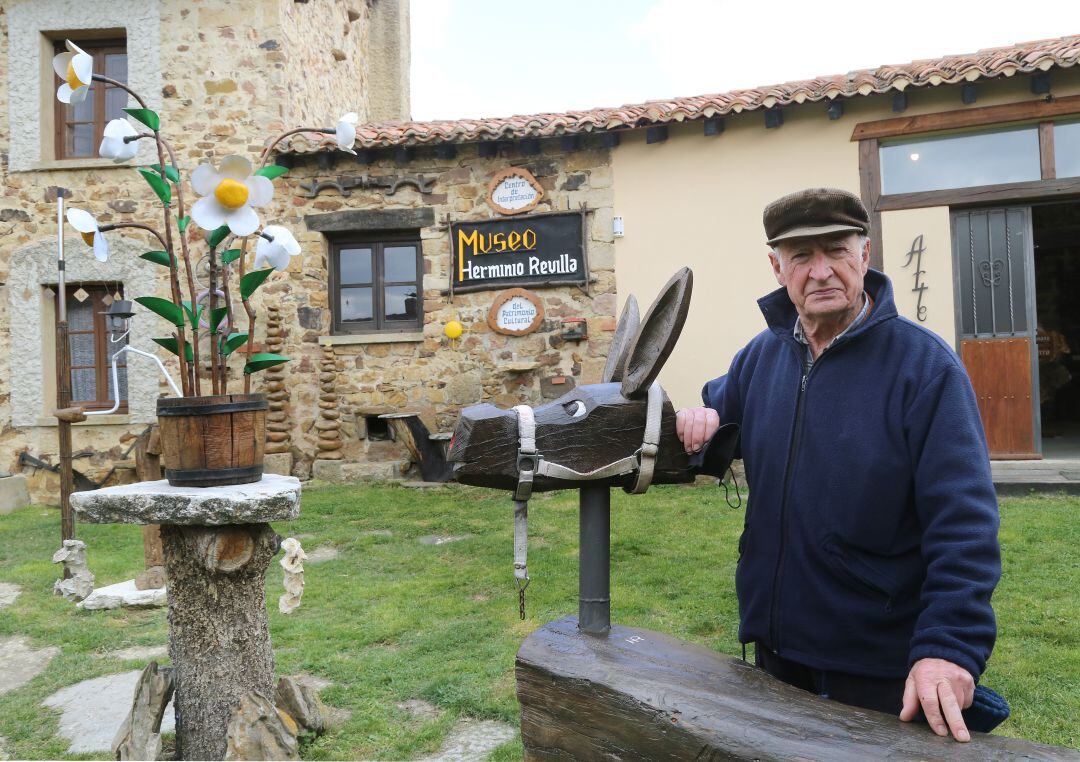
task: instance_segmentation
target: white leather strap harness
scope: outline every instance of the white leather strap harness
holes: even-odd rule
[[[659,446],[663,393],[659,384],[655,382],[648,389],[645,429],[641,446],[632,454],[591,471],[583,472],[547,460],[537,451],[535,413],[529,405],[520,405],[513,408],[517,416],[519,444],[517,458],[518,482],[514,495],[514,575],[519,594],[519,612],[521,619],[525,620],[524,595],[530,581],[527,569],[527,530],[528,502],[532,493],[535,476],[540,475],[564,481],[588,481],[612,478],[636,472],[633,482],[624,488],[627,493],[640,494],[646,492],[652,481]]]

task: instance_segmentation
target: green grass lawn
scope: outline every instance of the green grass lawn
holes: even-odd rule
[[[525,636],[543,623],[576,611],[577,537],[576,492],[536,496],[530,507],[530,585],[526,621],[519,621],[513,584],[511,503],[506,496],[465,487],[417,491],[394,486],[305,488],[301,518],[274,526],[281,535],[310,534],[305,549],[332,543],[340,552],[338,559],[307,567],[304,604],[288,617],[276,611],[282,576],[275,562],[269,573],[270,622],[279,674],[310,673],[334,682],[322,694],[326,703],[352,712],[340,728],[302,747],[305,759],[408,758],[433,753],[455,721],[466,716],[518,723],[513,674],[514,653]],[[1014,715],[998,732],[1053,744],[1080,747],[1080,503],[1073,497],[1035,497],[1002,501],[1005,575],[995,597],[1000,639],[984,681],[1010,699]],[[619,623],[663,631],[732,655],[739,651],[733,573],[742,512],[726,507],[722,491],[710,488],[660,487],[639,498],[613,491],[613,619]],[[98,656],[126,646],[165,644],[167,635],[165,611],[82,612],[50,593],[57,571],[50,561],[59,533],[58,512],[33,506],[0,519],[0,581],[18,583],[24,590],[14,606],[0,614],[0,636],[27,635],[35,647],[60,646],[61,652],[35,681],[0,698],[0,731],[13,758],[65,758],[66,743],[56,737],[57,715],[39,704],[49,693],[77,681],[143,666]],[[89,561],[100,586],[130,578],[142,568],[142,543],[138,527],[79,525],[76,535],[87,542]],[[394,705],[411,698],[423,698],[444,710],[439,720],[419,724]],[[417,538],[431,534],[472,535],[467,540],[436,546],[422,545]],[[521,759],[518,740],[498,749],[494,759]]]

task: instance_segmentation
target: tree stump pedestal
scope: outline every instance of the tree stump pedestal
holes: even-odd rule
[[[226,729],[232,713],[243,695],[255,690],[273,701],[275,663],[270,641],[265,595],[265,573],[281,542],[267,522],[294,519],[299,515],[301,485],[295,477],[265,475],[258,483],[206,488],[172,487],[164,479],[73,494],[72,504],[80,522],[97,523],[160,524],[168,586],[169,652],[174,667],[177,753],[180,759],[223,759],[226,752]]]
[[[1080,752],[975,732],[967,745],[934,735],[926,724],[904,723],[889,715],[844,705],[793,687],[740,660],[648,630],[613,625],[606,636],[582,633],[574,616],[545,624],[525,639],[516,660],[517,695],[521,706],[521,731],[526,760],[817,760],[861,762],[874,759],[965,760],[975,761],[1017,759],[1080,760]]]

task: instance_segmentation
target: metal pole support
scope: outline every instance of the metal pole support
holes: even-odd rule
[[[607,483],[580,487],[579,576],[579,629],[587,634],[606,635],[610,629],[610,488]]]

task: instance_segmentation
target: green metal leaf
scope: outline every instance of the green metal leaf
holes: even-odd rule
[[[183,327],[184,323],[184,317],[182,309],[170,301],[159,297],[136,297],[135,301],[155,313],[179,327]]]
[[[193,330],[198,331],[198,323],[204,308],[200,303],[197,308],[193,308],[191,301],[183,301],[182,303],[185,314],[186,313]]]
[[[165,177],[174,183],[180,183],[180,175],[178,169],[174,166],[168,164],[165,168]],[[153,164],[149,166],[161,175],[161,164]]]
[[[228,235],[230,231],[228,225],[224,225],[208,233],[207,240],[211,248],[216,248]]]
[[[156,172],[150,168],[140,167],[138,170],[157,195],[164,205],[168,205],[171,200],[171,190],[169,184]]]
[[[178,220],[177,224],[180,232],[184,233],[189,224],[191,220],[190,215],[186,215]]]
[[[221,262],[223,265],[227,265],[240,258],[242,251],[239,249],[231,249],[221,253]]]
[[[248,333],[231,333],[222,343],[222,354],[228,356],[245,343],[248,338]]]
[[[167,338],[153,338],[153,341],[166,349],[175,355],[179,356],[178,347],[178,339],[171,337]],[[190,362],[194,362],[194,354],[192,346],[189,342],[185,341],[184,344],[186,361]]]
[[[137,108],[124,108],[123,111],[156,133],[160,128],[160,119],[157,113],[149,109]]]
[[[244,368],[244,374],[251,374],[290,361],[291,358],[282,355],[270,353],[256,353],[251,356]]]
[[[218,327],[227,314],[228,312],[228,307],[220,307],[211,310],[210,317],[210,331],[213,335],[218,333]]]
[[[240,279],[240,290],[242,299],[246,301],[269,276],[275,270],[272,268],[265,268],[265,269],[253,271],[246,274]]]
[[[272,180],[287,173],[289,168],[278,165],[267,165],[255,171],[253,174],[266,177]]]
[[[138,256],[143,259],[166,267],[171,267],[175,265],[175,258],[170,256],[166,251],[150,251]]]

